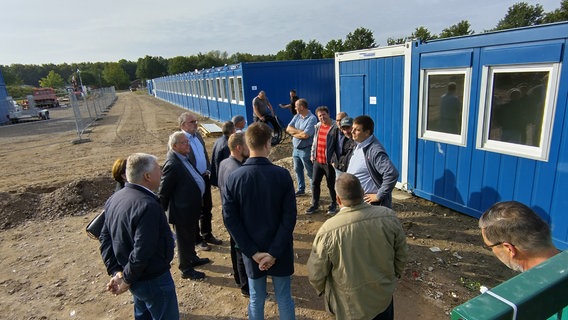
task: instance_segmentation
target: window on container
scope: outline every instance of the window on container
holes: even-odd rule
[[[206,83],[205,79],[201,79],[199,80],[200,84],[200,95],[202,98],[206,98]]]
[[[218,97],[217,95],[218,101],[226,101],[226,92],[224,82],[225,84],[225,78],[216,78],[218,91]]]
[[[242,77],[237,77],[237,87],[234,89],[236,90],[238,95],[238,99],[237,99],[239,104],[244,105],[243,96],[244,96],[243,91],[243,86]]]
[[[421,94],[420,112],[421,117],[420,126],[421,138],[460,145],[465,145],[470,86],[469,75],[469,68],[461,68],[459,69],[429,70],[421,70],[421,84],[420,88]]]
[[[191,80],[192,84],[192,96],[196,97],[198,96],[197,81],[194,79]]]
[[[558,74],[559,64],[544,64],[542,65],[520,66],[497,66],[484,68],[482,88],[483,105],[480,109],[482,121],[480,121],[481,138],[478,142],[478,147],[492,151],[541,160],[547,160],[552,128],[554,110],[557,92]]]
[[[215,99],[214,86],[214,79],[207,79],[208,91],[208,98],[213,100]]]
[[[229,79],[229,83],[230,93],[231,102],[236,104],[237,102],[238,97],[236,96],[235,83],[235,79],[234,77],[230,77]]]

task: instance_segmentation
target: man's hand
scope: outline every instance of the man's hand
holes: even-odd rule
[[[275,264],[276,260],[276,258],[275,258],[268,253],[266,252],[258,252],[251,258],[258,264],[261,271],[265,271],[267,270]]]
[[[364,196],[364,200],[365,202],[371,204],[369,203],[378,202],[380,200],[377,196],[376,194],[365,194]]]
[[[124,281],[122,272],[117,272],[111,279],[107,284],[106,287],[107,291],[111,292],[112,294],[119,295],[125,292],[129,289],[130,285]]]

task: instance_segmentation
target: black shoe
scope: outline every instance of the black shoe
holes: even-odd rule
[[[333,204],[328,207],[328,209],[327,214],[332,216],[336,214],[338,211],[337,205],[335,204]]]
[[[220,245],[224,242],[221,240],[217,239],[212,235],[205,237],[204,241],[205,240],[208,243],[216,245]]]
[[[318,206],[316,205],[312,205],[311,207],[307,209],[305,213],[308,215],[314,214],[318,209]]]
[[[197,250],[202,251],[210,251],[211,249],[212,248],[208,246],[207,242],[203,241],[198,243],[197,244],[195,247]]]
[[[192,261],[191,260],[191,264],[194,268],[195,267],[199,266],[204,265],[210,262],[210,259],[208,258],[201,258],[197,257],[197,258]]]
[[[247,284],[242,287],[241,288],[241,292],[242,296],[246,297],[250,297],[250,294],[248,284]]]
[[[305,191],[302,191],[300,190],[296,192],[295,195],[296,196],[300,196],[305,195]]]
[[[194,270],[187,270],[187,271],[182,273],[181,277],[184,279],[198,280],[206,278],[205,277],[205,273]]]

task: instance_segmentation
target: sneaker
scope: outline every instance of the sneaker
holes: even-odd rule
[[[337,210],[337,205],[333,204],[328,207],[328,209],[327,214],[330,215],[335,215],[337,213],[338,209]]]
[[[305,195],[305,191],[301,190],[300,190],[296,192],[295,195],[296,196],[300,196]]]
[[[207,243],[206,241],[202,241],[196,245],[196,249],[202,251],[210,251],[211,249],[211,248]]]
[[[194,268],[195,267],[199,266],[204,265],[210,262],[210,259],[208,258],[202,258],[196,257],[192,262],[191,260],[191,264]]]
[[[210,235],[204,238],[205,242],[216,245],[220,245],[224,242],[221,240],[217,239],[212,235]]]
[[[205,273],[199,271],[193,270],[187,270],[187,271],[182,273],[181,278],[183,279],[200,280],[205,278]]]
[[[314,213],[318,210],[318,206],[314,205],[311,206],[311,207],[307,209],[305,213],[308,215],[310,215]]]

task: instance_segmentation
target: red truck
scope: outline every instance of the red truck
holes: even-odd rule
[[[33,92],[33,99],[36,107],[41,109],[42,108],[59,107],[59,102],[54,89],[50,88],[35,88]]]

